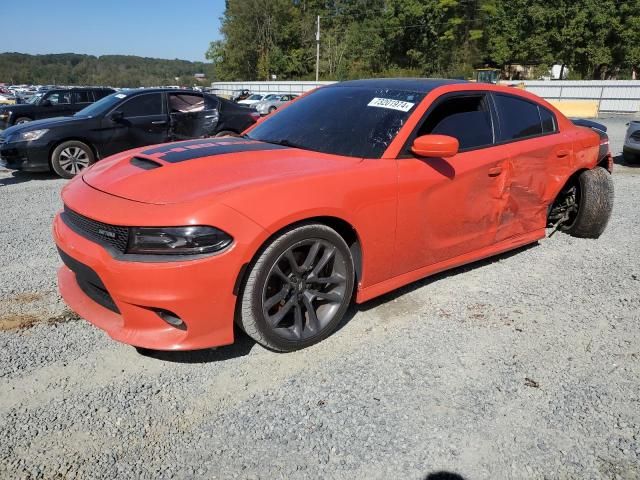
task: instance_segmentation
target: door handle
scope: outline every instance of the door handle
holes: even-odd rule
[[[564,149],[557,152],[557,156],[558,158],[562,158],[567,157],[570,153],[570,151],[565,149]]]
[[[152,121],[152,125],[162,125],[167,123],[166,120],[162,120],[164,121]]]
[[[494,177],[500,175],[502,172],[502,168],[501,166],[497,166],[489,169],[488,174],[490,177]]]

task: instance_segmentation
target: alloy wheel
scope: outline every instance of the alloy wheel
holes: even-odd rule
[[[305,340],[318,334],[333,320],[343,304],[351,300],[347,297],[347,273],[346,260],[338,248],[329,241],[322,239],[307,239],[292,246],[279,256],[267,275],[262,294],[262,312],[273,333],[285,339],[296,341]]]
[[[59,155],[59,164],[62,169],[70,174],[74,175],[88,166],[90,162],[90,158],[86,151],[81,148],[73,146],[71,146],[62,150]]]

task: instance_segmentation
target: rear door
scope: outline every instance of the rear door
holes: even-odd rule
[[[110,130],[109,140],[103,147],[104,156],[123,151],[131,148],[167,142],[169,138],[169,123],[163,99],[163,94],[159,92],[148,92],[133,96],[117,107],[111,113],[106,115],[104,122],[105,128]],[[116,112],[121,112],[123,118],[115,120],[111,117]]]
[[[497,232],[497,241],[545,228],[547,220],[547,207],[553,200],[556,193],[557,181],[552,181],[555,173],[564,177],[569,170],[573,154],[571,142],[558,130],[556,116],[549,110],[538,104],[521,97],[504,93],[493,93],[499,120],[498,142],[511,147],[512,155],[508,173],[509,193]]]
[[[493,245],[506,195],[505,173],[510,157],[510,147],[496,145],[496,116],[490,96],[486,91],[447,93],[435,101],[408,140],[403,153],[398,160],[399,187],[398,210],[394,274],[398,275],[423,267],[439,263]],[[425,158],[414,155],[409,149],[415,138],[426,134],[440,134],[456,137],[460,144],[459,153],[449,158]]]
[[[215,134],[219,118],[219,113],[217,107],[217,102],[212,101],[207,97],[202,94],[194,93],[170,92],[168,95],[168,108],[170,120],[170,130],[169,135],[171,140],[180,140],[209,137]]]

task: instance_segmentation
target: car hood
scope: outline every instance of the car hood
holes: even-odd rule
[[[68,126],[81,122],[87,118],[85,117],[55,117],[52,118],[37,120],[22,124],[13,126],[5,130],[4,132],[8,137],[10,134],[43,129],[49,129],[57,127]]]
[[[132,150],[97,163],[83,174],[84,183],[102,192],[138,202],[153,204],[169,204],[193,201],[199,198],[218,196],[228,191],[256,187],[265,183],[284,182],[304,176],[323,175],[332,171],[343,170],[362,161],[361,159],[319,153],[240,138],[221,138],[184,141]]]

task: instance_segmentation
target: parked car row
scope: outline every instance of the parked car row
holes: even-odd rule
[[[160,89],[142,89],[110,93],[107,89],[90,89],[51,90],[33,105],[14,105],[0,109],[0,115],[9,127],[0,133],[0,159],[9,168],[28,171],[53,171],[64,178],[70,178],[99,159],[132,148],[180,140],[239,134],[259,119],[259,115],[255,110],[212,95],[193,91],[164,88]],[[80,109],[81,100],[93,100]]]
[[[297,94],[269,93],[252,93],[247,90],[237,90],[232,92],[231,98],[235,103],[251,106],[257,110],[262,115],[267,115],[275,111],[281,106],[297,97]]]

